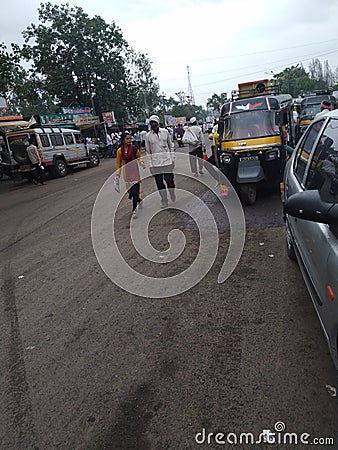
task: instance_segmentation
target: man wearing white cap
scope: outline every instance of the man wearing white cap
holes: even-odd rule
[[[191,170],[194,175],[197,176],[197,159],[198,161],[199,173],[203,175],[203,148],[205,148],[205,144],[204,140],[203,133],[200,127],[198,126],[196,117],[192,117],[189,122],[189,129],[196,137],[196,144],[188,143],[189,147],[190,163]]]
[[[164,208],[168,207],[167,187],[169,191],[170,197],[173,202],[176,200],[175,191],[175,187],[173,170],[174,166],[174,147],[169,132],[164,128],[160,128],[159,125],[160,121],[158,115],[153,115],[149,118],[149,122],[151,129],[147,134],[145,141],[146,152],[151,156],[151,165],[150,169],[155,179],[156,185],[161,197],[161,207]]]

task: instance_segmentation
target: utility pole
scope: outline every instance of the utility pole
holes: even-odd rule
[[[195,104],[194,94],[193,93],[190,77],[189,66],[187,65],[188,82],[188,95],[190,99],[191,104]]]
[[[86,76],[88,89],[90,97],[92,109],[93,110],[93,114],[94,116],[96,115],[95,108],[94,104],[93,97],[94,94],[92,92],[91,85],[87,72],[85,72]]]

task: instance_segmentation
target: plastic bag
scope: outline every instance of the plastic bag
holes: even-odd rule
[[[120,193],[120,189],[119,178],[115,177],[117,178],[114,178],[114,187],[117,192]]]
[[[182,140],[183,143],[186,144],[196,146],[198,143],[198,139],[193,131],[189,128],[188,127],[184,134]]]

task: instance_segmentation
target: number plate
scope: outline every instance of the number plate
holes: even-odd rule
[[[240,157],[239,160],[242,161],[258,160],[259,158],[257,154],[256,156],[252,156]]]

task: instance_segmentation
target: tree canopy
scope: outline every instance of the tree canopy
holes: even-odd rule
[[[313,59],[309,65],[309,73],[305,71],[304,67],[299,64],[295,66],[288,67],[273,77],[276,83],[280,84],[281,93],[290,93],[294,98],[303,93],[315,90],[327,89],[332,88],[335,83],[338,79],[338,74],[337,69],[335,73],[331,70],[327,61],[325,61],[323,65],[318,59]]]
[[[114,22],[108,25],[100,16],[89,17],[80,7],[71,7],[67,4],[63,5],[53,5],[48,2],[39,6],[39,25],[32,24],[22,33],[25,41],[22,48],[12,43],[12,55],[7,54],[4,45],[0,49],[0,64],[2,73],[10,63],[8,78],[4,78],[1,86],[2,94],[7,96],[13,109],[19,110],[26,114],[58,111],[61,106],[93,106],[96,113],[113,110],[118,118],[128,120],[129,115],[147,114],[147,109],[152,108],[158,93],[156,79],[151,73],[151,63],[145,54],[138,54],[131,48]],[[22,78],[21,89],[14,83],[15,75],[19,71],[18,63],[20,59],[30,64],[29,68],[21,71]],[[13,56],[13,64],[9,62]]]
[[[135,52],[124,38],[121,29],[113,22],[108,24],[99,16],[90,17],[79,7],[67,4],[57,5],[48,2],[41,3],[38,9],[38,24],[30,24],[22,33],[25,43],[21,46],[12,42],[10,50],[0,41],[0,95],[8,100],[10,112],[24,115],[54,113],[61,112],[61,107],[80,106],[91,106],[97,115],[107,111],[114,111],[117,121],[144,121],[152,112],[203,119],[207,113],[202,107],[191,104],[191,99],[183,92],[178,93],[179,100],[172,98],[167,99],[163,92],[160,96],[157,80],[152,71],[152,64],[146,54]],[[306,91],[331,87],[338,82],[338,68],[333,73],[326,60],[323,65],[317,58],[310,63],[308,73],[302,65],[290,66],[274,76],[274,81],[280,85],[282,93],[290,93],[294,98]],[[215,93],[207,100],[207,108],[215,112],[228,100],[225,92],[219,94]]]

